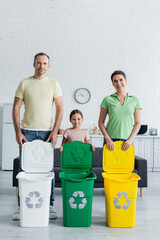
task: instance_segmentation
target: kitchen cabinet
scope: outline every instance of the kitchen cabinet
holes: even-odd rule
[[[154,158],[153,171],[160,171],[160,137],[156,137],[155,139],[154,137],[154,147],[153,151],[154,153]]]
[[[90,141],[92,144],[93,145],[96,147],[103,147],[104,138],[103,135],[90,135]]]
[[[133,144],[135,148],[135,155],[136,155],[143,158],[147,160],[147,163],[148,171],[153,171],[154,160],[154,156],[153,152],[154,146],[153,147],[154,143],[153,141],[154,137],[153,136],[137,135],[134,140]]]

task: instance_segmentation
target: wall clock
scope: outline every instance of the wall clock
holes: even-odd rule
[[[87,103],[90,99],[91,98],[91,94],[89,90],[85,88],[80,88],[78,89],[77,89],[74,96],[75,96],[75,99],[78,103],[83,104]]]

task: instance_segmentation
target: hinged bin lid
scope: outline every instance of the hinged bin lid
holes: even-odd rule
[[[85,143],[83,143],[79,141],[73,141],[75,142],[67,143],[63,144],[63,150],[61,153],[61,167],[63,171],[68,172],[89,172],[92,168],[92,161],[93,155],[91,147],[91,144]]]
[[[22,169],[27,172],[48,172],[52,170],[54,165],[54,157],[52,144],[48,142],[45,142],[41,140],[35,140],[31,142],[26,142],[23,144],[22,153],[21,164],[22,162]]]
[[[132,144],[127,151],[123,151],[122,148],[123,142],[121,141],[115,141],[114,144],[114,151],[112,151],[108,150],[106,143],[103,148],[103,170],[108,173],[131,173],[134,169],[135,155],[134,151],[134,147]]]

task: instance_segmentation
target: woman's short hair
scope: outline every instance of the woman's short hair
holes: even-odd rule
[[[70,121],[72,117],[72,116],[77,113],[81,115],[81,116],[83,120],[83,115],[81,111],[77,109],[73,110],[70,114]]]
[[[111,80],[113,81],[113,77],[116,75],[121,74],[126,80],[126,75],[123,71],[119,70],[117,70],[113,72],[111,76]]]

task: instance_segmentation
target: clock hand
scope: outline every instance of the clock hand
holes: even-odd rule
[[[81,93],[78,94],[81,95],[83,97],[85,96]]]

